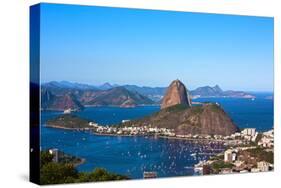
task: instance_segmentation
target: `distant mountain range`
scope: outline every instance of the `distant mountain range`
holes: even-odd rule
[[[128,107],[132,107],[140,105],[151,105],[156,103],[151,99],[134,91],[127,90],[125,87],[117,86],[111,87],[107,84],[100,87],[92,86],[84,84],[65,82],[51,82],[41,85],[41,110],[55,110],[62,111],[68,109],[76,110],[80,110],[87,106],[113,106]]]
[[[132,85],[120,85],[107,83],[97,86],[86,84],[76,83],[65,81],[52,81],[41,85],[41,106],[42,110],[63,110],[67,109],[80,110],[87,106],[111,106],[132,107],[140,105],[146,105],[159,104],[166,92],[167,87],[152,87]],[[221,97],[244,98],[254,98],[256,97],[246,92],[240,91],[224,91],[217,85],[213,87],[208,86],[200,87],[196,89],[188,92],[192,95],[192,98],[209,97]]]

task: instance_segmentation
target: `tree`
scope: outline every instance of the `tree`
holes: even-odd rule
[[[93,172],[87,173],[79,173],[79,181],[81,182],[85,182],[102,181],[119,180],[124,180],[129,178],[126,176],[120,175],[113,173],[111,173],[102,168],[96,168]]]
[[[50,162],[41,167],[40,172],[40,183],[43,184],[49,184],[68,183],[73,183],[76,181],[74,180],[78,178],[78,173],[74,166],[70,164],[65,164]]]
[[[75,168],[73,164],[74,163],[68,163],[62,162],[56,163],[52,161],[53,157],[50,153],[46,151],[42,151],[41,154],[41,158],[40,179],[40,183],[43,184],[58,184],[65,183],[86,182],[102,181],[117,180],[121,180],[128,179],[128,177],[126,176],[120,175],[113,173],[111,173],[106,170],[101,168],[97,168],[92,172],[78,172]]]
[[[52,162],[54,156],[47,151],[41,151],[40,154],[40,164],[41,168],[46,164]]]

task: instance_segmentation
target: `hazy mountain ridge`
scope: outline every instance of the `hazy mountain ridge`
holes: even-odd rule
[[[107,82],[101,85],[97,86],[86,84],[74,83],[66,81],[56,82],[58,81],[53,81],[44,84],[41,86],[50,87],[54,87],[58,89],[67,89],[88,90],[106,90],[121,86],[127,89],[127,90],[137,92],[142,95],[146,96],[155,101],[160,101],[165,94],[167,87],[153,87],[145,86],[129,85],[125,85],[111,84]],[[215,85],[214,87],[208,86],[199,87],[193,90],[189,91],[192,96],[195,97],[218,97],[249,98],[255,98],[254,94],[251,94],[247,92],[241,91],[227,90],[225,91],[221,89],[219,85]]]
[[[190,91],[192,96],[195,98],[202,97],[223,97],[240,98],[254,98],[256,97],[252,94],[242,91],[238,91],[230,90],[224,91],[217,85],[213,86],[215,87],[208,86],[200,87],[194,90]]]
[[[154,102],[148,98],[136,92],[132,92],[121,86],[120,87],[116,87],[106,90],[94,92],[94,95],[91,100],[86,101],[88,102],[83,102],[84,105],[91,106],[116,106],[127,107],[131,107],[139,105],[149,105],[154,104]],[[82,96],[83,100],[86,96]]]
[[[86,84],[76,83],[65,81],[52,81],[41,85],[41,95],[42,99],[41,104],[41,108],[44,110],[62,110],[68,108],[80,110],[85,106],[112,106],[131,107],[139,105],[143,105],[160,104],[167,90],[167,87],[154,87],[131,85],[125,85],[121,86],[116,84],[105,83],[99,86],[97,86]],[[255,98],[255,96],[251,94],[241,91],[231,91],[233,90],[224,91],[217,85],[213,87],[207,86],[197,88],[197,89],[189,91],[192,98],[209,97],[221,97],[244,98]]]
[[[110,89],[106,90],[100,90],[93,86],[75,84],[75,85],[66,84],[68,85],[53,83],[48,83],[41,86],[41,110],[56,110],[60,111],[68,109],[76,110],[80,110],[87,106],[113,106],[128,107],[132,107],[140,105],[151,105],[155,103],[151,99],[136,92],[130,91],[123,87],[114,87]]]
[[[41,91],[41,109],[44,110],[53,110],[62,111],[66,109],[80,110],[84,108],[75,95],[69,92],[66,93],[62,95],[55,95],[50,91],[45,89]]]

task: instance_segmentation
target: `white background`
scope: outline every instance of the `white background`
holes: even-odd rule
[[[28,91],[29,83],[29,6],[40,1],[16,0],[2,0],[0,8],[0,69],[0,187],[37,187],[28,181],[29,167],[29,141],[28,137],[29,133],[29,95]],[[281,7],[278,0],[171,0],[87,0],[53,0],[44,2],[113,6],[118,7],[128,7],[154,9],[174,10],[234,14],[266,16],[274,16],[275,20],[275,122],[275,172],[251,174],[224,175],[196,177],[170,178],[144,181],[136,180],[117,182],[73,184],[67,187],[114,187],[159,187],[163,188],[168,187],[222,187],[226,188],[235,187],[273,187],[280,186],[281,182],[280,157],[281,145],[280,140],[280,97],[281,93],[280,89],[281,85],[280,56],[281,51],[280,47],[281,29]],[[59,185],[56,187],[61,187],[66,185]]]

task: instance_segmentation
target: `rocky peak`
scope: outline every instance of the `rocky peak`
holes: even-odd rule
[[[221,93],[219,94],[223,93],[223,90],[218,86],[220,85],[215,85],[213,88],[216,92]]]
[[[162,109],[175,105],[180,104],[184,105],[188,107],[191,107],[191,102],[189,94],[185,86],[179,79],[175,80],[170,84],[162,101],[161,108]]]

